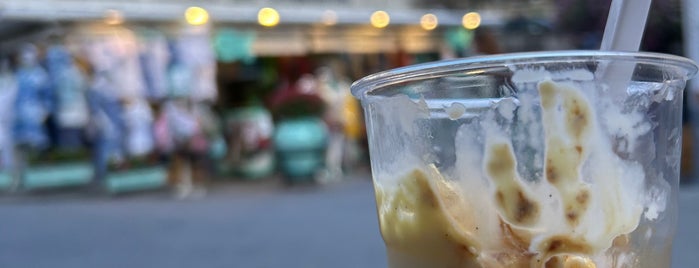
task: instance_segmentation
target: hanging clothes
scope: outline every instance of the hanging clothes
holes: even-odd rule
[[[111,101],[115,100],[121,105],[118,117],[120,121],[113,120],[118,116],[110,115],[111,122],[121,133],[120,139],[121,153],[135,157],[141,157],[151,152],[154,147],[152,133],[153,116],[147,100],[149,94],[147,84],[150,83],[161,90],[163,86],[162,75],[158,76],[158,71],[144,73],[141,57],[142,49],[134,32],[121,26],[101,28],[90,28],[83,32],[86,37],[84,41],[85,50],[99,79],[103,85],[95,87],[95,91],[101,91],[99,95]],[[152,84],[158,79],[159,85]],[[147,81],[144,76],[148,77]]]
[[[171,101],[166,103],[164,107],[165,112],[167,115],[168,123],[172,139],[174,140],[175,146],[181,150],[188,150],[188,145],[193,137],[198,133],[198,125],[197,120],[186,100],[179,100],[177,101]]]
[[[49,144],[48,136],[44,127],[44,123],[49,113],[52,109],[49,87],[49,78],[47,72],[38,64],[38,52],[35,46],[31,45],[26,45],[20,49],[18,58],[19,66],[16,72],[18,91],[15,99],[14,106],[15,115],[13,134],[15,143],[20,146],[35,150],[45,149]]]
[[[155,119],[153,125],[154,140],[155,146],[159,153],[164,154],[169,154],[173,153],[175,149],[175,145],[171,130],[167,111],[163,106],[163,104],[158,105],[159,108],[155,114]]]
[[[194,85],[194,66],[185,61],[186,53],[182,48],[184,45],[181,38],[170,41],[169,46],[171,53],[171,60],[168,71],[168,89],[170,101],[165,102],[163,109],[166,116],[169,128],[174,145],[176,151],[189,151],[188,145],[191,140],[198,131],[197,121],[191,110],[190,99]]]
[[[5,60],[0,63],[0,170],[4,170],[12,168],[14,165],[14,156],[13,152],[14,148],[13,142],[12,129],[14,117],[14,103],[18,88],[17,82],[14,75],[9,68],[9,62]]]
[[[103,73],[113,86],[119,99],[125,100],[135,98],[142,98],[146,97],[146,89],[140,64],[138,43],[135,34],[131,31],[123,27],[117,26],[111,26],[105,29],[96,27],[86,29],[81,33],[83,35],[83,50],[95,71]]]
[[[68,50],[63,45],[55,44],[48,48],[46,55],[46,63],[52,86],[52,94],[55,103],[53,112],[57,130],[58,142],[58,146],[64,148],[80,148],[83,144],[83,131],[89,120],[90,115],[87,100],[85,95],[86,83],[84,75],[77,66]]]
[[[124,106],[124,117],[127,131],[126,146],[129,156],[136,157],[141,157],[146,155],[154,150],[154,144],[152,126],[154,121],[151,109],[145,99],[132,99]]]
[[[107,168],[109,164],[120,164],[124,162],[125,158],[125,145],[126,125],[123,119],[123,110],[120,102],[113,92],[114,88],[104,73],[97,72],[93,74],[87,93],[92,116],[88,127],[93,134],[95,158],[94,159],[96,175],[97,178],[103,179],[107,172]]]
[[[174,51],[180,61],[191,74],[190,89],[190,97],[194,102],[209,101],[215,101],[217,97],[216,75],[216,61],[214,49],[209,28],[205,27],[198,27],[186,26],[180,29],[180,33],[175,39]]]
[[[170,51],[166,37],[159,31],[151,29],[142,29],[138,31],[139,51],[139,58],[146,90],[146,96],[152,100],[161,100],[167,97],[168,89],[167,71],[170,60]]]
[[[176,47],[179,45],[174,41],[169,43],[169,48],[172,53],[171,60],[168,67],[167,77],[168,85],[168,96],[171,98],[189,98],[193,87],[193,77],[194,71],[193,67],[185,62],[184,61],[181,54]]]

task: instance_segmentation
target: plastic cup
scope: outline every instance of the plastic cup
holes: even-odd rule
[[[671,246],[677,223],[681,129],[682,97],[686,81],[698,71],[692,60],[670,55],[646,53],[592,51],[560,51],[495,55],[421,64],[377,73],[352,84],[352,93],[361,100],[365,112],[374,185],[381,233],[386,245],[389,267],[670,267]],[[616,64],[636,66],[631,79],[625,78],[621,88],[608,87],[621,84],[606,75],[599,75],[596,69]],[[611,93],[622,98],[605,98]]]

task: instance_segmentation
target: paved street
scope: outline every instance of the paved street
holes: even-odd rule
[[[305,186],[291,188],[275,183],[254,183],[225,185],[199,200],[176,201],[163,194],[128,196],[113,199],[92,197],[85,198],[46,194],[28,201],[11,199],[0,206],[0,268],[17,267],[380,267],[385,266],[383,247],[378,231],[371,185],[368,179],[354,179],[340,184],[317,187]]]
[[[290,188],[274,182],[225,184],[211,192],[206,198],[186,201],[174,201],[164,193],[134,195],[111,198],[54,193],[20,198],[0,198],[0,268],[27,267],[267,267],[386,267],[383,247],[378,231],[371,185],[368,179],[356,178],[343,183],[318,187],[306,186]],[[680,208],[682,215],[674,257],[674,267],[694,267],[699,261],[699,255],[693,251],[699,243],[699,235],[691,230],[699,221],[699,196],[699,184],[683,187]]]

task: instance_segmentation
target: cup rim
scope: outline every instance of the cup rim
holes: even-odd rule
[[[386,70],[366,76],[354,82],[350,87],[351,93],[357,98],[361,100],[367,97],[369,93],[386,86],[401,82],[441,76],[440,74],[466,71],[495,66],[504,66],[528,63],[543,64],[564,59],[571,62],[606,60],[610,60],[673,66],[685,71],[685,80],[692,78],[699,69],[697,63],[688,58],[670,54],[650,52],[586,50],[561,50],[559,51],[545,51],[509,53],[461,58],[422,63]]]

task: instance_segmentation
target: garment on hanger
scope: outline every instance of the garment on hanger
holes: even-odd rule
[[[112,137],[111,133],[105,133],[107,140],[110,144],[119,140],[119,150],[109,154],[122,155],[118,157],[132,156],[139,157],[151,152],[153,148],[152,126],[153,120],[152,113],[147,101],[148,93],[141,63],[139,42],[133,31],[120,26],[103,29],[97,29],[93,32],[87,31],[84,42],[85,50],[96,72],[95,77],[99,84],[94,89],[110,109],[106,114],[109,119],[105,125],[117,130],[119,137]],[[118,105],[118,110],[111,106]],[[106,146],[111,149],[115,146]]]
[[[168,94],[170,98],[189,98],[193,89],[193,76],[194,72],[192,66],[187,64],[183,62],[179,56],[175,54],[172,58],[169,66],[167,74],[168,84]]]
[[[139,58],[146,90],[146,96],[152,100],[161,100],[167,96],[168,90],[168,84],[167,75],[168,65],[170,61],[170,53],[166,37],[159,31],[152,29],[142,29],[138,31],[139,51]]]
[[[77,66],[68,50],[63,45],[55,44],[48,48],[46,55],[47,68],[49,72],[53,92],[51,94],[54,99],[53,112],[57,130],[58,142],[58,147],[77,148],[83,146],[83,131],[87,124],[90,116],[85,91],[87,86],[84,75]]]
[[[189,97],[196,102],[205,101],[215,101],[217,97],[217,90],[215,74],[216,72],[216,60],[213,46],[208,28],[189,28],[192,26],[187,26],[180,30],[179,34],[174,40],[174,52],[180,63],[187,67],[182,68],[191,72],[190,90]]]
[[[199,126],[198,125],[197,120],[186,100],[182,99],[179,100],[167,102],[164,106],[165,113],[167,114],[168,123],[171,135],[176,147],[186,149],[191,139],[197,134]]]
[[[98,72],[93,75],[88,92],[91,110],[93,117],[91,121],[94,134],[98,169],[104,170],[108,162],[115,162],[119,163],[124,160],[125,152],[125,145],[126,125],[123,116],[123,110],[119,99],[112,93],[115,89],[106,77],[106,74]]]
[[[127,102],[124,107],[124,116],[127,132],[126,139],[126,146],[129,156],[138,157],[144,156],[153,151],[154,144],[152,128],[153,124],[153,117],[151,109],[145,99],[136,98],[128,101]]]
[[[14,161],[13,152],[14,148],[13,141],[12,130],[14,115],[14,103],[18,88],[16,79],[9,67],[9,63],[6,59],[0,62],[0,169],[8,169],[14,167]]]
[[[20,146],[35,150],[45,149],[49,144],[48,136],[44,127],[44,123],[52,107],[49,94],[49,78],[46,72],[38,62],[38,52],[35,46],[31,45],[26,45],[21,48],[18,57],[19,66],[16,72],[16,76],[18,89],[14,104],[15,115],[13,134],[15,143]]]
[[[237,61],[241,61],[248,64],[254,62],[255,56],[253,53],[252,47],[256,37],[255,31],[247,30],[242,31],[231,28],[219,28],[215,33],[213,39],[213,44],[218,61],[225,63],[229,63]]]
[[[153,131],[154,135],[155,147],[159,153],[164,154],[170,154],[174,152],[175,146],[169,121],[168,114],[165,108],[164,109],[161,103],[160,109],[155,113],[155,119],[153,125]]]
[[[103,74],[115,88],[118,98],[122,100],[136,98],[141,98],[146,96],[146,90],[140,63],[138,43],[134,33],[126,28],[118,26],[114,26],[108,31],[87,31],[82,34],[86,35],[83,39],[83,50],[87,58],[95,71]]]

